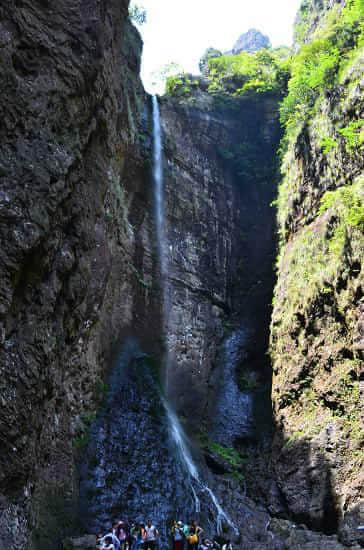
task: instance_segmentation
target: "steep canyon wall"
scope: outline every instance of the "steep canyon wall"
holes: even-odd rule
[[[104,462],[101,476],[96,462],[87,470],[95,456],[89,454],[83,464],[83,481],[96,529],[121,508],[134,516],[141,501],[148,511],[159,505],[159,492],[172,505],[161,509],[162,518],[182,509],[188,489],[183,478],[175,498],[175,486],[160,479],[159,452],[163,453],[163,472],[182,480],[165,440],[166,426],[158,397],[162,342],[161,294],[153,212],[151,172],[151,106],[138,77],[142,42],[127,18],[127,0],[25,0],[15,3],[5,0],[0,7],[1,124],[0,179],[0,391],[0,550],[10,538],[26,548],[50,550],[68,532],[77,532],[78,462],[88,447]],[[261,499],[272,513],[290,517],[330,534],[339,529],[341,541],[349,546],[363,540],[355,527],[363,521],[363,390],[363,234],[359,220],[363,189],[363,159],[360,150],[349,145],[344,132],[362,117],[362,53],[352,58],[338,85],[321,95],[315,109],[289,139],[278,206],[281,242],[271,330],[271,352],[273,363],[273,401],[276,432],[269,476],[277,479],[274,501],[268,491]],[[267,355],[275,254],[275,214],[270,205],[276,194],[280,128],[278,118],[279,95],[252,93],[232,101],[219,101],[206,91],[206,81],[185,98],[161,98],[164,152],[166,230],[168,243],[168,344],[171,354],[169,397],[195,438],[211,436],[223,369],[221,343],[236,326],[249,336],[239,354],[234,380],[239,374],[239,395],[251,393],[250,383],[270,385],[271,366]],[[246,528],[246,545],[258,548],[303,548],[342,548],[336,537],[328,539],[276,519],[268,533],[269,513],[245,498],[246,480],[210,448],[211,482],[236,521]],[[123,403],[116,416],[109,413],[118,403],[122,372],[112,356],[129,337],[135,337],[125,382]],[[310,43],[322,13],[344,2],[313,2],[300,41]],[[117,433],[124,423],[129,445],[104,443],[105,434]],[[109,387],[105,383],[110,365],[115,365]],[[111,409],[98,415],[102,401]],[[261,458],[267,464],[270,454]]]
[[[280,138],[277,107],[278,99],[273,97],[258,103],[254,98],[241,102],[233,109],[215,105],[212,97],[200,90],[191,103],[172,99],[162,100],[162,114],[165,136],[165,169],[167,222],[170,257],[170,346],[174,354],[174,365],[171,391],[179,413],[198,429],[210,408],[220,385],[216,354],[223,337],[229,329],[227,319],[244,322],[247,330],[252,331],[252,347],[256,352],[258,370],[264,371],[264,352],[267,346],[267,338],[273,280],[274,242],[274,213],[270,204],[275,195],[277,176],[275,152]],[[243,159],[243,164],[239,164],[238,159]]]
[[[32,532],[31,548],[54,548],[57,534],[72,530],[73,505],[78,493],[75,462],[85,439],[90,419],[103,394],[103,379],[113,348],[124,333],[135,330],[144,341],[157,341],[159,312],[158,291],[152,293],[151,286],[159,286],[154,274],[155,261],[147,164],[140,145],[145,97],[139,78],[141,39],[127,19],[128,1],[40,1],[2,2],[0,9],[1,125],[0,180],[1,297],[0,316],[1,338],[0,352],[1,392],[0,430],[0,548],[8,547],[9,540],[27,549]]]
[[[354,3],[346,3],[344,33],[352,33],[351,43],[338,39],[336,47],[346,48],[343,65],[334,80],[328,81],[314,104],[306,105],[306,112],[288,137],[288,147],[283,166],[284,176],[278,199],[278,214],[281,244],[271,330],[271,340],[273,363],[273,401],[278,431],[273,454],[278,482],[285,496],[288,508],[295,516],[310,525],[331,532],[339,529],[341,540],[348,545],[357,539],[363,544],[363,535],[357,529],[364,521],[363,468],[363,398],[363,273],[364,237],[363,195],[364,190],[362,149],[359,142],[363,116],[363,49],[355,46],[355,26],[350,26],[349,16],[355,8]],[[331,30],[328,21],[337,22],[343,2],[316,4],[315,12],[307,10],[306,33],[302,38],[313,43],[310,51],[328,36],[340,36],[340,26]],[[327,49],[330,43],[321,42]]]

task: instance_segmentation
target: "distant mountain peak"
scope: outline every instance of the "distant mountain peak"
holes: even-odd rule
[[[255,29],[250,29],[245,33],[241,34],[241,35],[235,44],[232,50],[232,54],[237,54],[243,51],[252,53],[264,48],[269,48],[271,45],[269,37],[262,34],[259,30]]]

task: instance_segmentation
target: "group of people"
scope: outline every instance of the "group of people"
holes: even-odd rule
[[[97,538],[97,550],[157,550],[159,539],[159,531],[150,519],[145,523],[135,523],[130,526],[125,522],[120,520],[114,523],[112,527],[106,535],[99,535]],[[212,541],[203,537],[204,531],[194,520],[186,524],[181,521],[174,521],[170,531],[173,550],[232,550],[231,542],[227,541],[222,545],[215,540]]]
[[[157,529],[149,519],[146,524],[142,523],[137,523],[130,526],[125,522],[120,520],[114,523],[112,527],[106,535],[99,535],[97,538],[97,550],[137,550],[141,549],[146,550],[156,550],[159,534]]]
[[[173,550],[184,550],[186,544],[188,550],[232,550],[232,544],[228,541],[221,545],[215,540],[211,541],[210,539],[203,537],[204,530],[198,525],[196,521],[192,521],[186,525],[181,521],[176,521],[172,524],[171,533],[173,544]]]

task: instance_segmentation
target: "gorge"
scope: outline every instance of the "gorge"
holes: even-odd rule
[[[103,531],[115,517],[137,522],[152,516],[161,532],[161,549],[167,548],[170,520],[197,517],[209,536],[220,535],[242,549],[357,549],[364,547],[363,383],[364,311],[362,260],[364,251],[363,100],[363,0],[304,0],[297,16],[294,53],[269,49],[211,58],[202,76],[178,75],[169,79],[164,97],[149,97],[139,79],[142,42],[128,15],[128,0],[4,0],[0,6],[1,124],[0,177],[0,406],[0,549],[22,547],[33,550],[81,548],[73,539]]]

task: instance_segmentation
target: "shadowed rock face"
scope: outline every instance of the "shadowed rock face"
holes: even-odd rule
[[[273,281],[274,235],[274,213],[270,205],[276,189],[276,160],[275,153],[280,137],[277,109],[277,98],[264,99],[259,106],[254,99],[240,101],[235,110],[211,104],[211,97],[201,92],[193,106],[164,99],[161,109],[165,143],[165,174],[167,225],[167,236],[169,247],[169,283],[170,290],[169,343],[175,368],[171,369],[170,390],[179,412],[198,430],[219,385],[219,378],[211,379],[216,365],[216,352],[224,333],[224,321],[229,316],[244,317],[245,329],[253,333],[261,364],[259,368],[264,369]]]
[[[130,525],[136,521],[147,521],[150,517],[157,526],[162,538],[161,548],[168,549],[168,527],[173,519],[193,515],[195,511],[192,493],[188,483],[189,478],[177,458],[169,434],[165,411],[161,398],[156,372],[149,357],[141,351],[135,341],[131,340],[125,344],[117,355],[112,374],[109,380],[109,389],[105,403],[91,429],[91,436],[81,471],[81,516],[85,529],[95,533],[106,532],[115,518],[121,518]]]
[[[0,541],[13,537],[23,548],[34,525],[33,544],[40,548],[55,548],[55,543],[45,531],[71,529],[72,501],[77,492],[74,475],[74,458],[85,427],[85,417],[93,410],[112,347],[120,336],[132,324],[144,335],[145,320],[153,316],[155,329],[158,325],[157,292],[152,296],[148,286],[154,282],[149,197],[144,183],[148,173],[139,143],[145,95],[138,77],[141,47],[139,33],[126,21],[128,1],[62,0],[13,2],[4,0],[0,8],[0,63],[1,67],[0,236],[1,248],[0,271],[0,387],[1,399],[0,426]],[[57,518],[47,526],[50,517]]]

